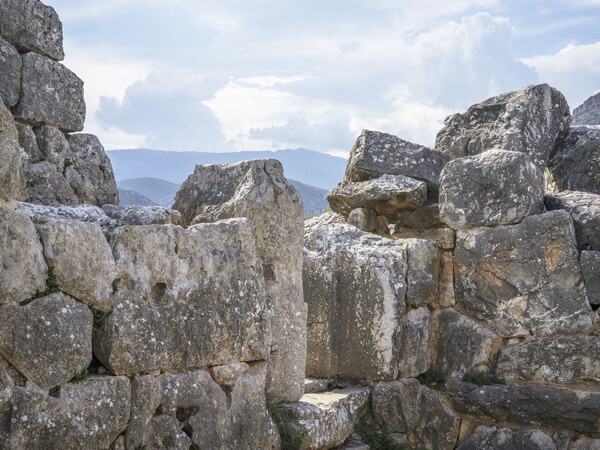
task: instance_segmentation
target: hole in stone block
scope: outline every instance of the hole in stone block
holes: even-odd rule
[[[156,283],[152,288],[150,292],[149,299],[155,301],[160,301],[164,296],[166,292],[167,287],[166,284],[162,283]]]
[[[190,407],[178,407],[176,410],[176,416],[180,423],[181,422],[186,422],[190,418],[198,413],[199,409],[198,407],[192,406]]]

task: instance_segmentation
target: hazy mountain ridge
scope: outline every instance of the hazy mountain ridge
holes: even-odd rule
[[[584,103],[573,110],[573,125],[600,125],[600,92],[587,99]]]

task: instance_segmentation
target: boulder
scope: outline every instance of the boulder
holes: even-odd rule
[[[23,168],[23,172],[26,184],[27,192],[27,202],[53,206],[78,204],[79,199],[63,175],[52,164],[47,161],[43,161],[38,163],[27,165]]]
[[[472,106],[465,113],[449,116],[445,121],[445,126],[437,135],[435,148],[454,158],[476,155],[490,149],[499,149],[524,153],[530,157],[537,168],[543,171],[558,139],[567,134],[572,119],[566,99],[559,91],[545,84],[529,86],[493,97]]]
[[[407,176],[427,183],[430,198],[434,198],[437,194],[440,173],[443,167],[451,158],[444,154],[421,145],[411,143],[389,134],[375,131],[363,130],[351,151],[346,169],[344,180],[353,182],[364,181],[387,174]]]
[[[398,377],[403,378],[414,377],[425,372],[430,368],[432,355],[431,350],[432,344],[431,340],[432,336],[432,318],[431,314],[427,308],[418,308],[408,312],[402,324],[402,329],[400,337],[399,356],[399,366]]]
[[[118,191],[110,160],[106,154],[102,145],[96,136],[89,134],[72,134],[67,137],[70,146],[71,158],[70,162],[65,169],[65,176],[79,199],[79,202],[99,206],[119,203]]]
[[[272,333],[271,351],[267,379],[267,393],[272,398],[288,401],[296,401],[302,396],[305,376],[306,344],[306,305],[303,300],[302,279],[303,204],[297,190],[284,178],[282,164],[275,160],[256,160],[227,165],[197,165],[194,171],[180,187],[172,208],[181,212],[186,223],[212,222],[229,218],[246,218],[250,223],[263,269]]]
[[[3,12],[0,18],[0,35],[18,49],[21,53],[31,51],[45,55],[58,61],[64,59],[62,25],[56,12],[53,8],[44,4],[38,0],[0,0],[0,8]]]
[[[512,151],[489,150],[475,156],[456,159],[447,163],[440,176],[440,220],[454,229],[481,226],[486,226],[517,223],[527,216],[541,213],[544,208],[544,184],[543,173],[535,167],[531,159],[525,154]]]
[[[66,382],[87,368],[92,358],[92,312],[84,305],[60,293],[56,293],[34,300],[24,306],[10,305],[0,306],[0,351],[12,365],[29,380],[42,389],[47,389]]]
[[[355,208],[349,215],[347,219],[347,223],[354,226],[363,231],[368,232],[373,232],[377,230],[378,225],[378,221],[377,214],[374,210],[366,208]]]
[[[39,148],[36,135],[31,125],[17,121],[15,123],[18,133],[18,141],[20,146],[24,151],[24,155],[22,152],[22,160],[24,165],[28,165],[43,161],[44,159],[44,155]]]
[[[427,186],[424,182],[400,175],[382,175],[381,177],[361,182],[344,181],[327,193],[326,197],[333,211],[348,217],[355,208],[368,208],[375,211],[379,215],[394,221],[396,212],[403,209],[411,209],[424,205],[427,199]]]
[[[128,375],[155,370],[180,370],[267,359],[270,336],[262,270],[249,224],[244,218],[198,225],[186,230],[172,225],[128,226],[117,228],[112,235],[111,244],[119,281],[115,283],[114,308],[94,339],[94,353],[104,365],[117,375]]]
[[[225,389],[232,386],[248,371],[250,367],[247,363],[242,362],[227,365],[215,366],[211,367],[210,374],[217,384]]]
[[[555,194],[546,195],[544,200],[546,207],[549,211],[556,210],[566,210],[571,214],[574,223],[578,247],[581,250],[600,250],[600,195],[591,193],[576,191],[565,191]]]
[[[102,208],[107,216],[125,225],[142,225],[165,224],[182,225],[182,216],[178,211],[157,206],[127,206],[106,204]]]
[[[406,274],[406,296],[405,298],[407,305],[416,307],[428,305],[432,306],[436,304],[438,299],[438,286],[440,266],[440,261],[437,247],[433,241],[418,239],[409,239],[400,241],[406,245],[408,262]]]
[[[508,428],[498,428],[495,426],[489,427],[481,426],[476,429],[475,433],[458,447],[459,450],[510,450],[519,449],[542,450],[556,450],[556,447],[551,437],[539,430],[518,430],[514,431]]]
[[[362,414],[367,410],[370,390],[368,387],[349,387],[342,389],[337,389],[329,392],[306,394],[296,403],[281,404],[277,407],[285,421],[280,426],[283,440],[295,445],[301,449],[329,449],[343,444],[353,432],[355,425]]]
[[[304,225],[304,237],[306,238],[315,231],[321,227],[332,224],[345,224],[346,222],[345,218],[341,215],[335,212],[329,211],[317,216],[312,217],[305,220]]]
[[[35,125],[49,124],[67,132],[82,131],[85,118],[85,103],[83,93],[83,81],[63,65],[37,53],[30,52],[22,55],[22,79],[20,100],[13,110],[16,119]]]
[[[406,228],[395,226],[393,230],[393,237],[400,240],[409,239],[417,239],[434,241],[437,247],[444,250],[451,250],[454,248],[455,234],[454,230],[447,228],[420,229],[410,228]]]
[[[332,383],[331,379],[306,378],[305,381],[305,394],[312,393],[318,393],[327,391]]]
[[[149,435],[154,434],[149,431],[151,422],[159,407],[162,399],[162,392],[160,378],[150,375],[139,375],[131,378],[131,406],[130,417],[125,436],[125,444],[127,449],[134,449],[142,447],[143,443],[152,440]],[[151,428],[162,434],[165,427],[153,422]]]
[[[54,165],[59,173],[64,174],[65,167],[65,163],[71,164],[70,146],[64,134],[56,127],[49,125],[44,125],[35,129],[36,140],[38,145],[38,148],[42,154],[44,159]]]
[[[585,127],[575,127],[569,129],[567,136],[559,142],[558,147],[551,157],[548,163],[549,183],[558,192],[566,190],[577,191],[585,191],[600,194],[600,129]]]
[[[520,224],[490,228],[477,228],[457,232],[454,260],[456,299],[470,317],[488,323],[501,337],[572,335],[587,333],[591,329],[590,310],[582,281],[575,239],[575,234],[570,215],[563,211],[553,211],[525,218]]]
[[[22,166],[21,152],[18,139],[18,133],[10,112],[0,101],[0,200],[6,200],[10,199],[19,200],[25,200],[26,196],[25,184]]]
[[[502,343],[501,338],[490,330],[464,316],[452,308],[447,308],[436,315],[436,340],[434,344],[435,357],[433,366],[442,370],[447,377],[461,377],[468,372],[490,368]]]
[[[600,439],[595,439],[588,437],[584,436],[580,436],[574,441],[570,445],[569,450],[597,450],[600,446]]]
[[[59,397],[57,398],[19,388],[14,389],[11,400],[12,410],[7,448],[48,448],[74,448],[97,450],[107,449],[127,426],[130,413],[130,383],[127,377],[102,377],[92,376],[77,384],[69,383],[61,387]]]
[[[597,433],[600,429],[600,392],[571,390],[543,386],[521,385],[502,385],[478,386],[473,384],[456,381],[447,381],[444,386],[444,390],[450,397],[453,408],[459,413],[464,414],[474,415],[481,419],[486,417],[497,422],[511,422],[523,425],[536,425],[556,429],[565,429],[588,433]]]
[[[108,217],[101,208],[92,205],[54,206],[41,205],[21,202],[18,209],[24,211],[31,219],[35,223],[42,224],[52,220],[76,220],[84,222],[96,223],[102,227],[114,228],[123,224]]]
[[[580,259],[584,281],[585,283],[588,300],[593,305],[600,305],[600,252],[592,251],[582,251],[580,255]]]
[[[22,65],[21,58],[17,50],[6,41],[0,38],[0,103],[4,103],[7,108],[13,107],[19,100],[21,77],[21,67]],[[2,22],[2,18],[0,18],[0,23]]]
[[[519,344],[504,348],[499,355],[497,371],[507,381],[531,380],[544,383],[567,384],[576,383],[582,381],[600,382],[600,336],[585,336],[583,337],[569,338],[563,337],[551,339],[540,338],[527,340]]]
[[[406,440],[409,445],[444,450],[454,449],[458,438],[460,419],[442,400],[438,392],[421,385],[415,378],[378,383],[373,390],[371,400],[371,408],[376,421],[390,433],[401,433],[406,436]]]
[[[0,207],[0,268],[0,304],[12,302],[17,303],[34,297],[36,293],[45,291],[48,268],[44,259],[43,250],[34,226],[26,213],[22,211]]]
[[[112,310],[112,284],[116,277],[116,269],[111,250],[99,224],[82,222],[74,220],[51,220],[38,228],[44,249],[44,255],[49,268],[53,270],[53,274],[60,290],[96,309],[106,312]]]
[[[349,225],[329,225],[316,230],[305,240],[304,269],[304,293],[308,308],[308,331],[307,376],[319,378],[335,378],[380,380],[396,378],[398,371],[398,334],[406,310],[405,299],[406,291],[407,253],[406,246],[400,242],[365,233]]]

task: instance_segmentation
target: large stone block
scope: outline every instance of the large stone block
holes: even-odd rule
[[[37,228],[44,247],[44,254],[48,265],[52,270],[60,289],[71,296],[99,310],[107,312],[112,310],[112,284],[116,277],[115,264],[110,247],[104,236],[102,229],[98,224],[71,220],[53,220]]]
[[[349,225],[329,225],[316,230],[306,239],[304,261],[304,290],[309,309],[307,375],[318,378],[336,378],[381,380],[396,378],[398,371],[398,335],[406,309],[405,300],[406,291],[407,253],[406,246],[400,242],[365,233]]]
[[[391,433],[403,433],[406,437],[406,441],[412,446],[422,446],[441,450],[454,449],[458,438],[460,419],[448,406],[444,404],[438,392],[421,385],[415,378],[379,383],[373,389],[371,400],[371,407],[376,421]]]
[[[490,427],[480,426],[465,442],[458,447],[459,450],[479,450],[484,449],[507,450],[521,449],[536,450],[556,450],[556,447],[551,437],[539,430],[518,430],[514,431],[508,428],[498,428],[495,426]]]
[[[540,215],[527,217],[520,224],[490,228],[479,228],[457,232],[454,260],[456,300],[472,318],[489,323],[496,333],[504,337],[533,335],[538,336],[571,335],[586,333],[591,329],[590,310],[582,280],[575,239],[575,234],[570,215],[563,211],[553,211]]]
[[[438,299],[438,286],[440,266],[440,259],[437,247],[433,241],[420,239],[408,239],[400,241],[406,244],[408,265],[406,275],[407,286],[406,295],[406,304],[417,307],[428,305],[432,306],[436,304]]]
[[[400,337],[399,358],[399,371],[398,376],[402,378],[415,377],[425,372],[430,368],[432,356],[432,318],[431,314],[427,308],[418,308],[408,312],[402,324],[402,331]]]
[[[307,238],[313,232],[322,227],[327,225],[336,224],[345,224],[346,222],[345,218],[341,214],[335,213],[330,211],[314,217],[306,219],[304,223],[305,230],[304,233],[304,237]]]
[[[568,384],[584,381],[600,382],[600,336],[586,336],[577,338],[529,339],[522,343],[502,349],[499,356],[497,371],[508,381],[530,380],[547,383]]]
[[[447,155],[421,145],[410,143],[392,135],[375,131],[363,130],[350,153],[344,179],[348,181],[363,181],[379,177],[385,174],[402,175],[426,182],[428,186],[428,190],[431,198],[436,196],[439,183],[439,178],[441,170],[450,159]]]
[[[584,281],[585,283],[588,300],[593,305],[600,305],[600,252],[594,251],[582,251],[580,255],[580,259]]]
[[[0,9],[3,13],[0,17],[0,35],[15,46],[21,52],[33,51],[47,56],[56,60],[64,59],[62,25],[56,12],[53,8],[44,4],[38,0],[0,0]]]
[[[544,183],[543,174],[528,156],[517,152],[497,150],[489,150],[475,156],[456,159],[450,162],[444,167],[440,179],[440,219],[451,228],[458,229],[470,227],[517,223],[527,216],[543,212]]]
[[[478,154],[494,148],[525,153],[530,156],[537,167],[543,170],[558,138],[564,136],[568,131],[572,119],[566,99],[559,91],[545,84],[529,86],[491,98],[470,107],[465,113],[449,116],[445,121],[445,125],[436,137],[436,149],[456,158]]]
[[[71,159],[66,164],[64,175],[78,197],[80,202],[98,206],[102,206],[106,204],[118,204],[119,200],[117,187],[111,163],[102,145],[96,136],[89,134],[74,134],[66,136],[70,146]]]
[[[526,425],[535,425],[559,429],[565,429],[588,433],[598,433],[600,429],[600,392],[571,390],[542,386],[516,385],[500,385],[482,386],[456,381],[448,381],[444,386],[445,392],[450,396],[453,408],[459,413],[474,415],[480,418],[487,417],[497,422],[511,422]]]
[[[66,382],[84,370],[92,360],[92,328],[93,316],[91,311],[84,305],[60,293],[56,293],[33,301],[25,306],[7,305],[0,306],[0,351],[13,366],[33,383],[44,390]]]
[[[15,123],[18,133],[18,139],[20,147],[25,151],[22,154],[23,165],[30,165],[44,160],[44,155],[39,148],[36,136],[32,126],[28,124],[16,121]]]
[[[19,100],[21,77],[21,68],[22,64],[20,56],[16,49],[7,42],[0,38],[0,100],[6,107],[10,108],[16,104]]]
[[[12,302],[20,302],[34,297],[37,292],[43,292],[45,288],[48,268],[44,259],[43,250],[34,226],[26,212],[19,210],[12,210],[2,207],[0,211],[0,268],[0,304]]]
[[[267,359],[270,336],[262,270],[249,224],[244,218],[198,225],[187,230],[171,225],[158,225],[117,228],[112,235],[111,244],[120,281],[114,296],[114,309],[94,340],[94,351],[99,360],[114,373],[128,375],[160,369],[184,370],[201,367]]]
[[[282,165],[277,160],[257,160],[228,165],[199,165],[178,190],[173,209],[180,211],[188,223],[212,222],[226,218],[243,217],[250,222],[258,254],[262,262],[273,339],[272,340],[267,379],[267,392],[270,397],[280,400],[294,401],[302,397],[305,374],[306,346],[306,305],[303,300],[302,287],[302,250],[304,214],[302,202],[297,190],[284,178]]]
[[[113,229],[123,224],[107,216],[101,208],[95,206],[82,204],[70,206],[50,206],[20,202],[19,209],[23,211],[36,223],[42,224],[54,219],[59,220],[75,220],[84,222],[95,223],[104,228]]]
[[[22,166],[21,152],[18,139],[18,133],[11,114],[1,101],[0,104],[0,200],[25,200],[26,196],[25,184]]]
[[[75,193],[63,175],[59,173],[55,166],[47,161],[40,161],[42,162],[24,166],[23,170],[27,191],[27,202],[51,206],[68,205],[73,205],[78,203],[78,199]]]
[[[21,95],[18,103],[13,110],[16,119],[35,125],[41,125],[46,124],[55,126],[64,131],[70,132],[82,130],[85,118],[85,103],[83,93],[83,81],[63,65],[36,53],[30,52],[22,56],[22,74]]]

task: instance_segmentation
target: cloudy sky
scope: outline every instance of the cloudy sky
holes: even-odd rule
[[[445,117],[485,98],[529,84],[545,82],[563,91],[572,109],[600,89],[600,0],[254,0],[46,0],[61,16],[65,37],[66,64],[85,81],[88,115],[85,131],[98,134],[107,149],[144,147],[168,150],[222,151],[261,150],[302,147],[340,155],[347,154],[361,129],[366,128],[389,132],[411,141],[432,146]]]

